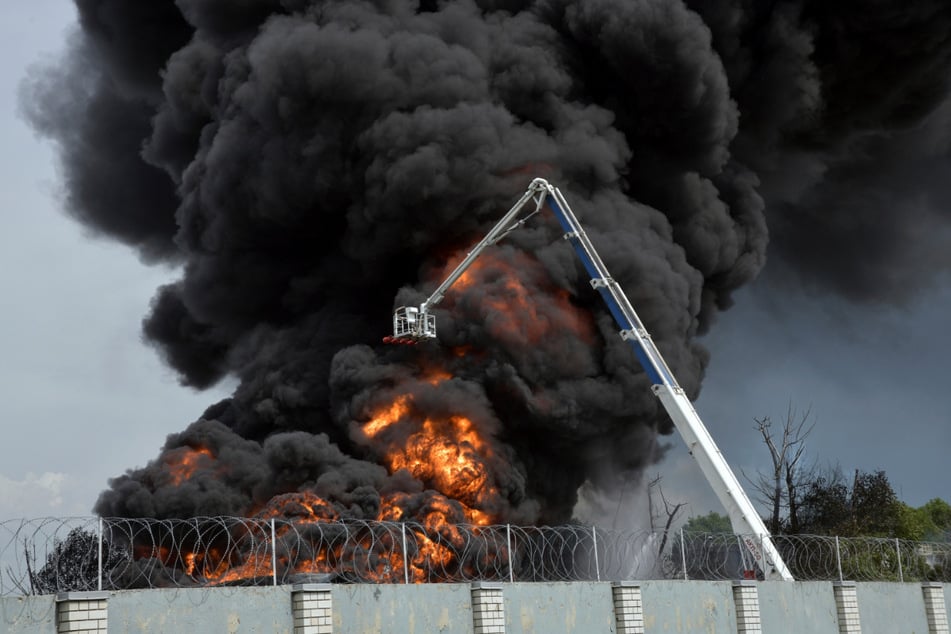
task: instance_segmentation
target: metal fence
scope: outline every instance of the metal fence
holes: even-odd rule
[[[421,583],[487,581],[556,581],[756,578],[757,567],[736,535],[615,531],[580,525],[552,527],[429,525],[375,521],[297,522],[226,517],[201,517],[184,520],[100,518],[48,518],[0,522],[0,595],[47,594],[66,591],[281,584],[314,581],[345,583]],[[795,578],[803,580],[908,581],[951,581],[951,544],[882,539],[811,536],[773,536],[773,540]]]
[[[923,542],[888,538],[819,536],[815,535],[774,535],[771,539],[795,579],[806,581],[828,580],[833,581],[951,581],[951,543]],[[736,535],[718,534],[687,533],[676,536],[680,551],[671,553],[669,571],[679,566],[680,578],[717,580],[756,577],[756,566]]]

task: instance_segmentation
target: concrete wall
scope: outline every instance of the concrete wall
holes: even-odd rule
[[[255,632],[294,633],[291,585],[278,587],[139,590],[106,593],[109,633],[119,634],[145,632],[181,632],[186,634]],[[409,634],[436,632],[451,634],[473,634],[473,587],[468,584],[437,584],[433,585],[327,585],[323,592],[331,597],[332,624],[326,629],[299,629],[300,634],[323,632]],[[617,633],[612,583],[502,583],[495,592],[501,591],[505,634]],[[639,581],[644,627],[643,634],[684,632],[736,634],[738,628],[732,582],[672,581]],[[764,582],[755,584],[763,634],[835,634],[839,632],[832,582]],[[855,585],[862,633],[928,633],[928,624],[921,583],[859,583]],[[56,631],[56,597],[0,597],[0,634],[44,634]],[[941,588],[951,613],[951,583]]]
[[[737,632],[736,615],[731,582],[652,581],[643,583],[641,587],[644,610],[645,634],[656,632],[685,633]]]
[[[517,583],[503,584],[506,634],[586,634],[590,632],[613,632],[614,624],[613,601],[610,583]]]
[[[44,596],[16,597],[0,597],[0,632],[12,634],[48,634],[55,631],[56,627],[55,621],[56,609],[55,598],[51,595]]]
[[[472,611],[470,603],[470,586],[466,584],[428,584],[424,585],[334,585],[332,589],[334,631],[355,634],[387,633],[416,634],[435,632],[450,634],[471,634],[473,627]]]
[[[862,634],[927,634],[929,631],[921,583],[858,583],[856,586]]]
[[[293,618],[291,608],[291,591],[289,586],[266,587],[134,590],[110,593],[108,601],[109,634],[152,632],[193,634],[212,633],[218,634],[246,632],[264,632],[278,634],[291,634],[293,630]]]
[[[764,633],[789,634],[839,634],[837,612],[831,582],[800,582],[796,583],[776,582],[762,582],[757,584],[760,608],[762,628]]]

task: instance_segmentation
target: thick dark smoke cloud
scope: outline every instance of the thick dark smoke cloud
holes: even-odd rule
[[[709,24],[743,117],[740,132],[732,148],[737,158],[755,171],[761,182],[771,237],[770,256],[782,261],[789,277],[819,291],[832,291],[858,302],[901,302],[945,277],[951,263],[947,248],[949,210],[946,180],[949,164],[949,88],[951,61],[951,7],[939,0],[916,2],[747,2],[736,0],[732,2],[688,2]]]
[[[377,517],[384,497],[399,492],[404,514],[423,515],[447,485],[432,473],[398,470],[391,458],[428,424],[462,431],[469,419],[486,444],[461,443],[479,464],[456,476],[481,485],[457,500],[500,521],[559,522],[570,519],[579,486],[620,470],[636,474],[659,457],[658,434],[671,431],[637,365],[554,224],[541,218],[510,237],[439,307],[439,346],[384,347],[393,303],[418,303],[538,174],[561,186],[690,396],[698,393],[708,357],[695,340],[766,263],[767,245],[794,279],[859,300],[898,301],[946,271],[951,261],[938,241],[947,229],[948,80],[951,9],[941,0],[905,3],[658,0],[387,2],[292,0],[157,0],[149,3],[79,0],[80,26],[61,67],[30,79],[23,97],[35,126],[59,145],[68,211],[94,232],[129,244],[144,258],[182,263],[181,279],[158,290],[143,326],[145,336],[188,385],[205,388],[229,374],[240,380],[233,397],[211,407],[182,433],[171,435],[159,459],[114,480],[95,508],[105,515],[177,516],[256,513],[301,491],[317,493],[333,507],[327,516]],[[412,403],[396,425],[370,434],[365,424],[408,393]]]

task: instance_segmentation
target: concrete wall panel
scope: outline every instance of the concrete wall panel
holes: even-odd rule
[[[775,581],[757,583],[762,627],[763,633],[776,634],[799,634],[807,632],[811,634],[839,634],[837,618],[832,582],[802,582],[792,583]]]
[[[504,584],[506,634],[589,634],[615,632],[612,588],[610,583],[579,583],[526,583]]]
[[[247,632],[292,633],[291,586],[280,587],[135,590],[108,593],[108,617],[110,634],[147,632],[218,633]],[[430,585],[332,585],[334,631],[349,634],[379,633],[408,634],[439,632],[450,634],[473,634],[473,619],[470,584],[438,584]],[[615,633],[611,583],[518,583],[502,585],[505,613],[506,634]],[[645,633],[736,633],[736,615],[731,582],[675,581],[641,581]],[[833,590],[831,582],[757,583],[762,628],[765,634],[836,634],[838,630]],[[863,634],[925,634],[928,630],[922,587],[919,583],[859,583],[855,585]],[[45,634],[55,631],[56,600],[49,595],[36,597],[0,597],[0,634]],[[951,584],[944,584],[945,600],[951,614]]]
[[[435,632],[442,634],[473,634],[473,625],[470,586],[466,584],[394,585],[334,585],[332,589],[334,631],[350,634],[367,634],[384,632],[388,634],[421,634]]]
[[[644,615],[645,633],[650,634],[655,632],[696,634],[733,633],[737,631],[736,615],[731,581],[712,582],[698,581],[644,581],[641,586]]]
[[[44,596],[0,597],[0,632],[11,634],[47,634],[56,630],[55,622],[56,610],[54,595],[46,595]]]
[[[886,583],[857,583],[856,587],[862,634],[925,634],[929,632],[922,589],[920,583]]]
[[[293,630],[290,586],[243,588],[172,589],[123,591],[110,594],[108,600],[109,634],[120,634],[145,632],[212,633],[220,634],[257,633],[291,634]]]

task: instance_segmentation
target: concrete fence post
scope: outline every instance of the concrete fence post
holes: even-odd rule
[[[928,623],[929,634],[949,634],[949,625],[943,584],[934,582],[924,582],[922,586]]]
[[[474,634],[504,634],[505,628],[504,602],[502,584],[498,582],[473,582],[471,586],[471,599],[473,618]]]
[[[92,592],[72,592],[60,593],[56,595],[56,632],[59,634],[75,632],[106,634],[108,630],[108,616],[107,603],[108,593],[100,591]]]
[[[294,629],[294,634],[333,634],[332,596],[330,583],[311,583],[309,584],[296,584],[292,586],[292,606]]]
[[[644,634],[645,630],[641,590],[640,585],[634,582],[614,582],[612,586],[613,604],[617,634]]]
[[[755,581],[734,581],[733,586],[733,594],[737,620],[737,634],[762,634],[760,611],[758,596],[758,588]]]
[[[854,581],[841,581],[837,582],[833,582],[833,586],[839,629],[840,634],[861,634],[861,626],[858,605],[856,585]]]

